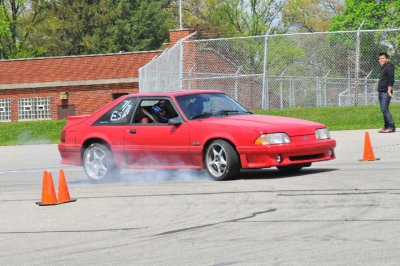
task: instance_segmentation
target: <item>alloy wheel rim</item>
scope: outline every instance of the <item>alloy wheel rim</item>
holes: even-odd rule
[[[85,162],[85,168],[89,176],[93,179],[99,180],[103,178],[107,174],[108,168],[108,164],[106,155],[104,151],[98,148],[91,148],[86,155]]]
[[[214,177],[220,177],[226,172],[227,168],[227,161],[226,152],[224,148],[220,145],[218,144],[214,144],[208,149],[207,153],[206,160],[207,167],[208,169]]]

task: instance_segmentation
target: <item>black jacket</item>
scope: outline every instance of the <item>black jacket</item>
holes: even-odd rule
[[[394,74],[395,68],[393,64],[389,62],[387,63],[381,67],[380,76],[378,84],[378,91],[381,92],[387,92],[388,86],[392,86],[393,88],[394,80]]]

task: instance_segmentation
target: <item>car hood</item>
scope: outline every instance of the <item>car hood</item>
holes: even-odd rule
[[[217,125],[221,125],[225,127],[245,127],[249,130],[255,130],[260,131],[263,133],[280,132],[284,132],[291,136],[306,135],[311,134],[315,134],[315,129],[319,128],[323,128],[327,126],[320,123],[299,119],[279,116],[258,115],[252,114],[247,115],[234,115],[222,117],[213,117],[202,120],[205,122]]]

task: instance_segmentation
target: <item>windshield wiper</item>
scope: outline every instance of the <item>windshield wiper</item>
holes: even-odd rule
[[[221,110],[216,114],[221,115],[228,115],[234,113],[247,113],[251,114],[251,112],[247,111],[231,110]]]
[[[192,121],[194,119],[202,118],[206,118],[209,117],[213,115],[212,113],[206,112],[207,113],[203,113],[195,115],[192,117],[191,116]]]

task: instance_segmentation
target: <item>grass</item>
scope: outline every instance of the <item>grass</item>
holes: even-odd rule
[[[369,105],[365,106],[357,106],[335,107],[331,107],[319,108],[315,107],[303,108],[281,109],[271,110],[255,111],[255,113],[260,114],[276,115],[300,118],[322,123],[328,126],[329,130],[345,130],[360,129],[379,128],[383,126],[383,117],[379,107],[379,105]],[[390,105],[390,110],[392,114],[394,121],[400,123],[400,104],[396,103]]]
[[[46,120],[42,121],[16,122],[4,123],[0,123],[0,146],[16,145],[27,144],[52,143],[58,143],[60,139],[60,133],[66,122],[66,120]]]
[[[357,129],[378,128],[382,127],[383,122],[383,118],[378,105],[363,106],[333,107],[318,108],[314,107],[306,108],[280,109],[272,110],[260,110],[254,111],[254,113],[261,114],[275,115],[292,117],[304,119],[322,123],[328,126],[329,130],[346,130]],[[60,133],[67,120],[62,120],[52,121],[48,120],[46,121],[16,122],[6,123],[0,123],[0,146],[11,145],[50,143],[58,143],[60,138]],[[400,104],[391,104],[390,109],[393,116],[394,120],[400,123]]]

